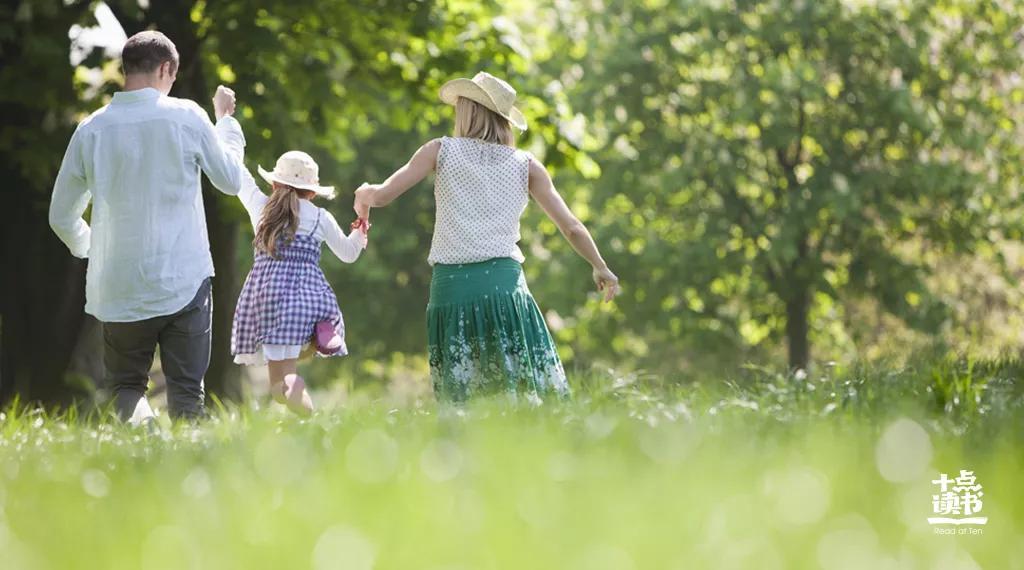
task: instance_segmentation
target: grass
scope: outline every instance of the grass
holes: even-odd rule
[[[940,359],[902,367],[870,366],[834,367],[803,378],[749,367],[729,382],[678,383],[642,375],[581,377],[574,401],[531,409],[489,401],[458,410],[425,403],[395,407],[380,399],[323,412],[305,421],[274,410],[226,409],[199,426],[177,425],[151,433],[89,417],[13,408],[0,419],[0,568],[294,568],[471,569],[878,568],[1024,568],[1024,389],[1018,360]],[[981,535],[937,535],[927,521],[939,471],[954,475],[961,469],[972,469],[985,489],[983,513],[990,518]]]

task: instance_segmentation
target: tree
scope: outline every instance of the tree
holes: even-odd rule
[[[1024,9],[1010,2],[960,1],[850,4],[834,0],[789,3],[734,0],[715,3],[613,2],[577,41],[585,53],[577,62],[585,72],[570,95],[575,107],[592,119],[602,176],[594,191],[604,203],[602,215],[621,234],[622,273],[637,280],[624,302],[631,319],[621,325],[639,335],[635,322],[681,339],[702,332],[735,345],[755,345],[780,333],[787,340],[790,367],[807,368],[816,319],[842,309],[844,299],[867,295],[915,328],[934,329],[946,318],[946,305],[925,286],[930,256],[979,252],[996,235],[1020,235],[1006,197],[1019,195],[1014,121],[1020,121],[1021,88],[1005,82],[1023,63],[1011,35],[1021,25]]]
[[[66,144],[73,130],[75,113],[82,108],[81,95],[69,65],[69,27],[91,20],[88,3],[35,0],[0,6],[0,98],[0,174],[5,184],[5,222],[0,225],[0,372],[0,405],[19,393],[23,399],[65,403],[86,393],[73,377],[65,375],[83,323],[85,263],[68,255],[66,247],[50,231],[46,215],[50,190]]]

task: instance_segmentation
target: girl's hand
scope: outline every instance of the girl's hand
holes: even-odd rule
[[[316,346],[315,342],[312,342],[301,351],[298,360],[304,360],[310,358],[314,356],[316,352]]]
[[[350,225],[351,236],[352,234],[362,249],[366,249],[368,242],[368,232],[371,226],[365,218],[359,218]]]
[[[605,302],[610,302],[619,292],[619,278],[606,266],[602,267],[595,267],[593,271],[593,279],[599,292],[603,293]]]

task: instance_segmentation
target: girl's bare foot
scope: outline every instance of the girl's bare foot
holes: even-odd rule
[[[286,405],[291,411],[301,416],[309,416],[314,410],[314,406],[308,391],[304,380],[296,374],[289,374],[284,378]]]
[[[272,383],[269,391],[273,401],[282,404],[287,404],[286,390],[287,390],[286,386],[284,382],[280,382],[275,384]]]

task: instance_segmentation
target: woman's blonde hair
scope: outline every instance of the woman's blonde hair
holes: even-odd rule
[[[465,97],[459,97],[455,106],[455,136],[479,139],[488,142],[510,146],[515,145],[512,127],[508,119],[489,109],[483,105]]]
[[[289,242],[295,235],[298,228],[301,198],[308,198],[313,192],[299,189],[283,184],[275,182],[273,186],[273,191],[263,210],[261,218],[257,228],[253,245],[256,250],[261,251],[273,258],[277,257],[277,243],[280,237]]]

